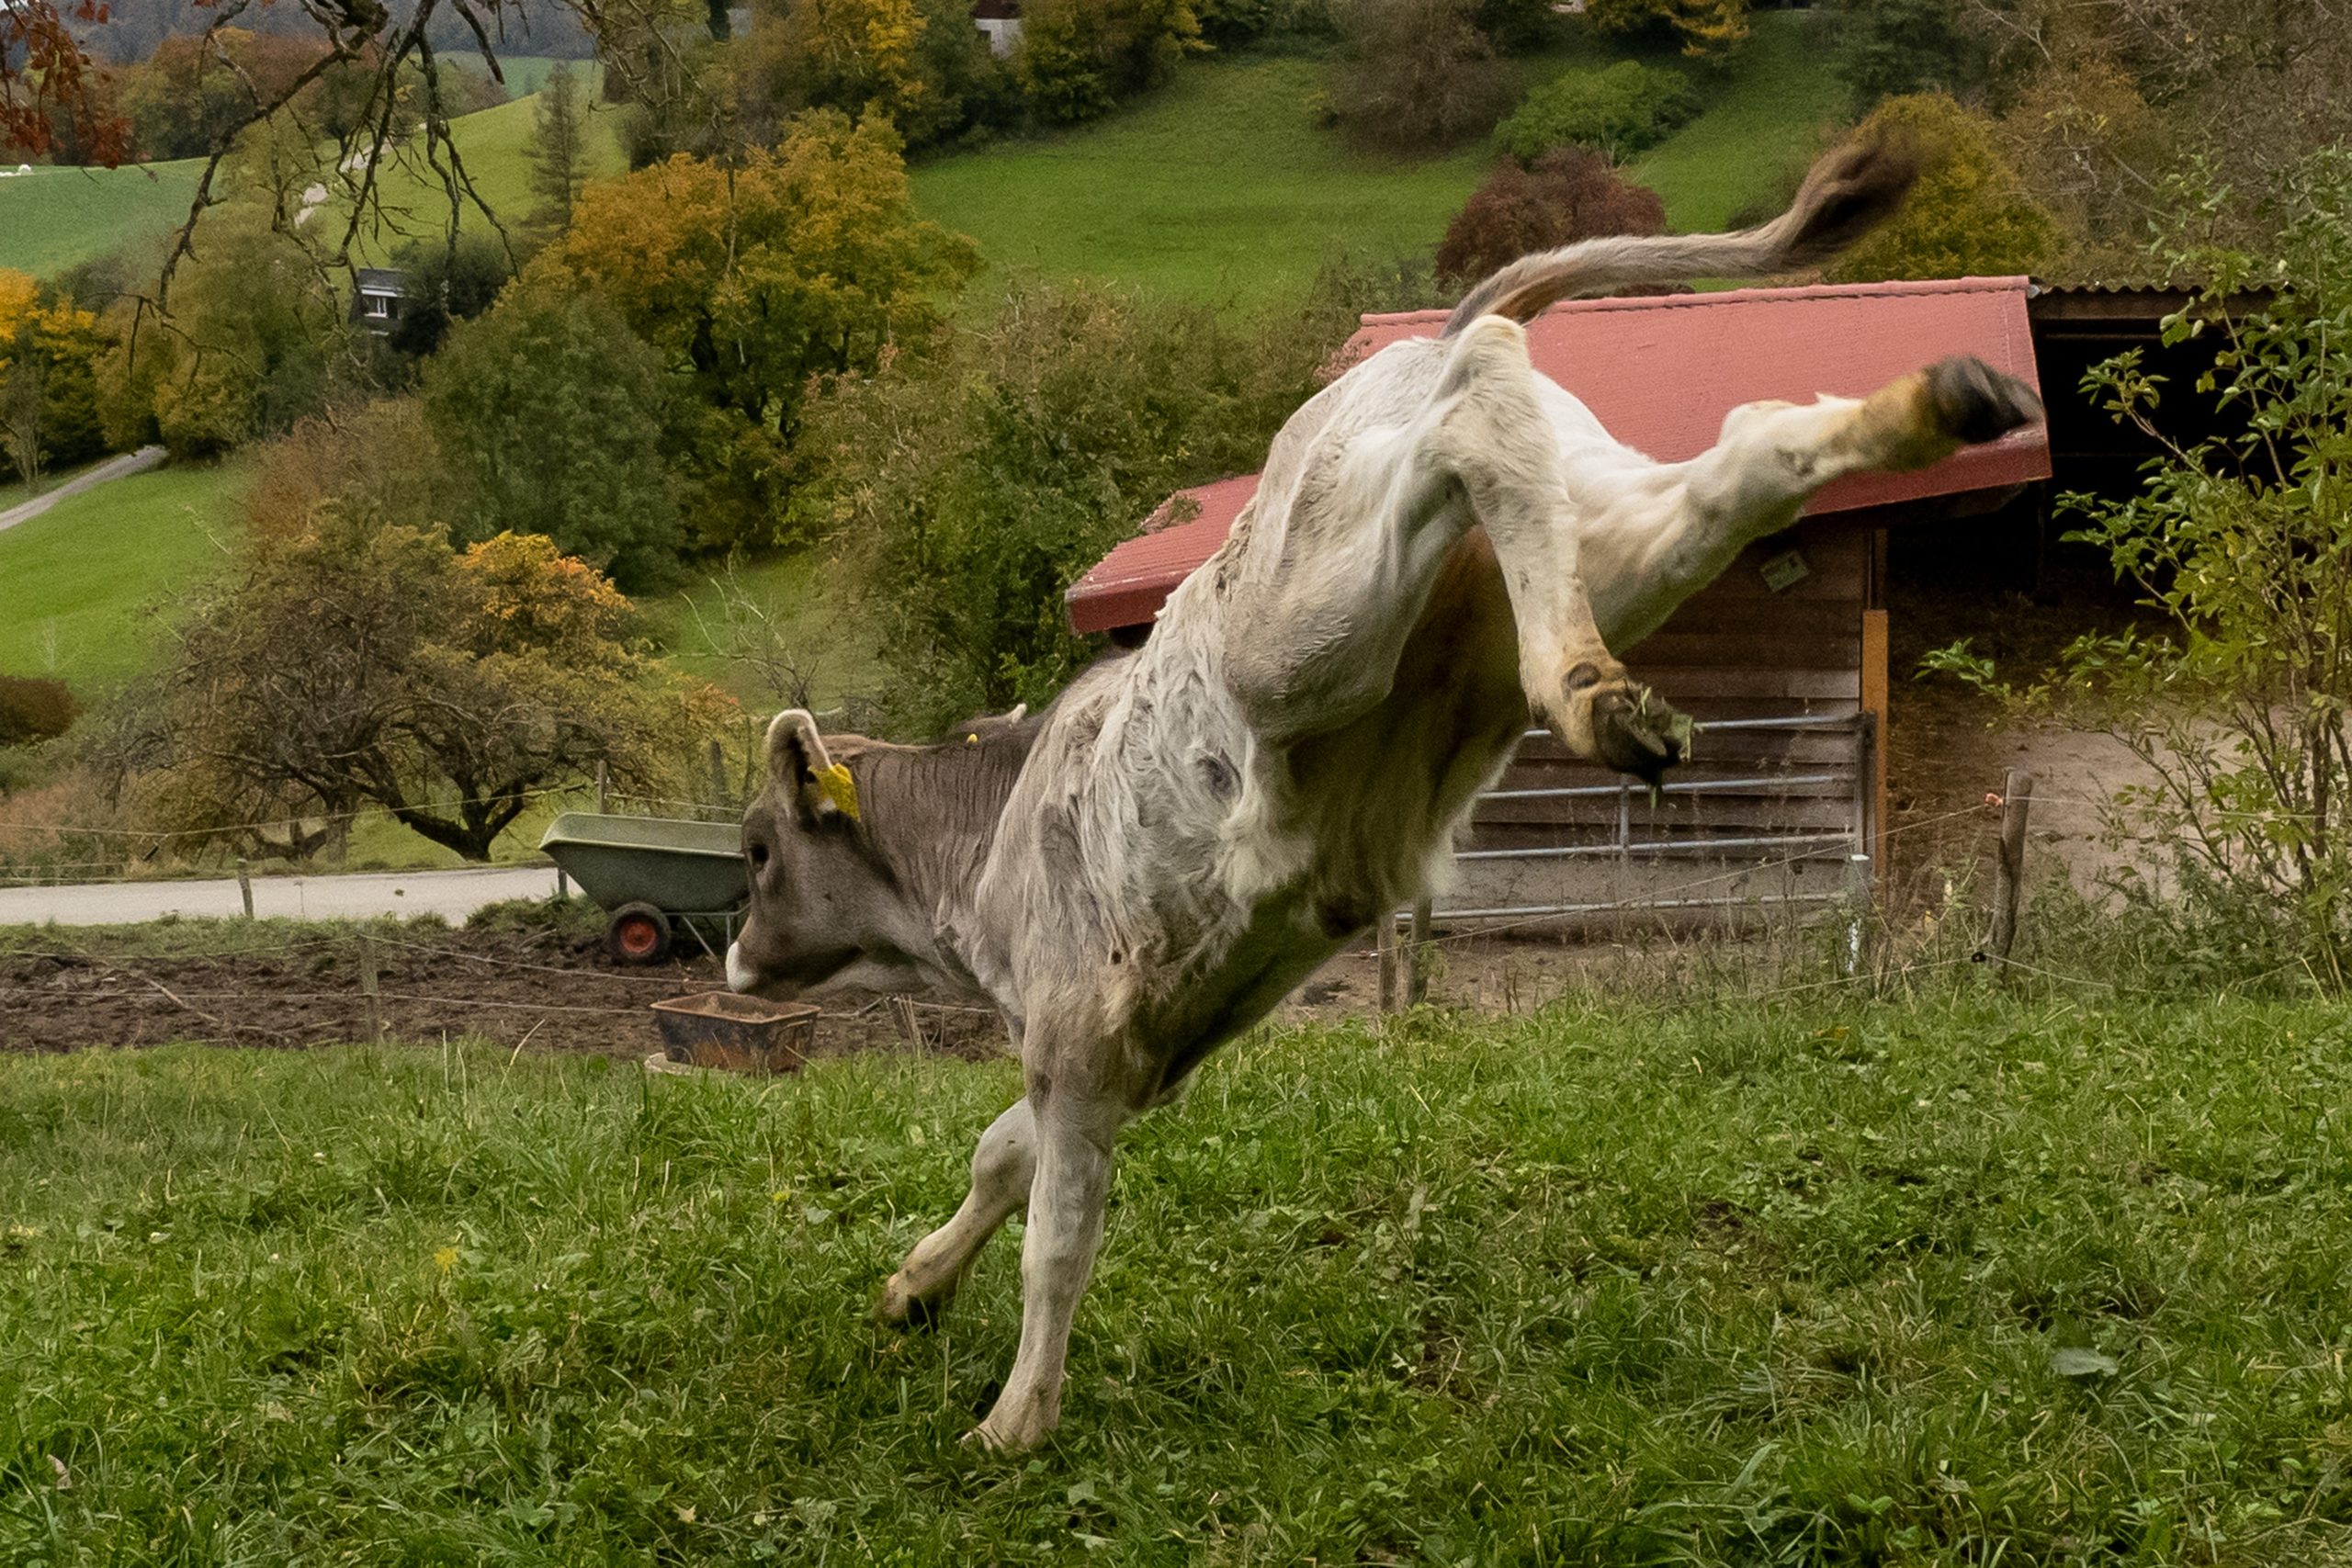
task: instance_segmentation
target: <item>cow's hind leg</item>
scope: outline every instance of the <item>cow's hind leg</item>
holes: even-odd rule
[[[1035,1140],[1030,1103],[1024,1097],[1001,1114],[979,1139],[972,1160],[970,1190],[954,1217],[918,1244],[886,1285],[876,1313],[887,1323],[921,1325],[947,1305],[976,1256],[1004,1222],[1028,1201],[1035,1172]]]
[[[1000,1450],[1023,1450],[1041,1444],[1058,1424],[1069,1337],[1076,1311],[1102,1241],[1115,1136],[1124,1117],[1104,1099],[1058,1092],[1036,1105],[1036,1168],[1030,1197],[1023,1260],[1023,1304],[1019,1354],[997,1402],[972,1438]]]
[[[1536,397],[1522,330],[1499,317],[1486,317],[1441,347],[1444,364],[1413,406],[1374,410],[1397,421],[1366,424],[1338,416],[1294,460],[1303,467],[1280,526],[1261,523],[1245,558],[1228,564],[1232,625],[1250,628],[1223,649],[1227,679],[1261,740],[1278,746],[1351,722],[1385,697],[1442,564],[1473,525],[1484,527],[1492,544],[1517,623],[1521,684],[1534,711],[1575,753],[1652,776],[1677,755],[1665,712],[1653,709],[1600,638],[1577,564],[1577,526],[1563,486],[1558,445]]]

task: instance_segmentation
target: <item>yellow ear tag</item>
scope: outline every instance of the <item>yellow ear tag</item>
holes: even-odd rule
[[[835,763],[817,773],[816,780],[821,793],[832,805],[854,821],[861,821],[855,784],[845,764]]]
[[[976,732],[967,734],[967,744],[977,744],[978,739]]]

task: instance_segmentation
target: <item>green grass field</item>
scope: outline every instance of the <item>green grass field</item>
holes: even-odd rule
[[[1104,1254],[1079,1318],[1062,1436],[1038,1457],[1005,1460],[957,1446],[1009,1365],[1017,1335],[1017,1235],[998,1241],[938,1331],[905,1337],[876,1328],[865,1308],[901,1251],[958,1201],[970,1138],[1017,1089],[1012,1068],[889,1055],[828,1062],[786,1080],[654,1081],[624,1066],[449,1048],[103,1053],[0,1059],[0,1561],[54,1564],[724,1562],[2306,1564],[2352,1561],[2352,1381],[2344,1356],[2352,1262],[2352,1029],[2338,1006],[1990,998],[1963,989],[1909,1003],[1564,1004],[1529,1020],[1261,1032],[1209,1063],[1186,1103],[1139,1122],[1123,1145]]]
[[[218,537],[233,525],[237,472],[233,467],[169,467],[103,483],[0,534],[0,581],[7,584],[6,613],[0,615],[0,671],[62,679],[86,697],[143,668],[158,626],[145,612],[168,603],[219,558]]]
[[[1189,65],[1170,86],[1103,123],[1053,137],[993,146],[919,165],[912,174],[918,205],[927,216],[974,238],[995,268],[1093,276],[1219,305],[1261,306],[1301,296],[1323,265],[1343,255],[1377,263],[1433,252],[1448,220],[1485,176],[1494,159],[1482,141],[1442,158],[1403,162],[1359,154],[1338,131],[1317,126],[1308,101],[1326,85],[1325,65],[1310,59],[1247,57]],[[1632,166],[1633,176],[1658,189],[1677,231],[1716,228],[1744,205],[1782,194],[1781,182],[1803,167],[1841,106],[1843,91],[1809,41],[1811,18],[1802,11],[1758,14],[1751,43],[1722,78],[1699,78],[1706,112]],[[1611,57],[1588,45],[1520,65],[1530,83]]]
[[[0,180],[0,266],[44,276],[120,248],[150,242],[186,220],[202,165],[190,160],[116,168],[37,168],[33,173]]]
[[[537,107],[530,97],[518,96],[506,104],[452,120],[452,134],[480,196],[509,229],[527,217],[533,205],[526,152]],[[447,197],[438,179],[423,162],[421,152],[400,156],[386,166],[379,184],[387,209],[400,215],[409,228],[446,221]],[[591,79],[585,136],[592,175],[602,176],[622,173],[626,163],[617,139],[617,108],[594,102]],[[488,221],[469,201],[462,209],[464,227],[487,231]],[[395,241],[388,235],[376,238],[370,248],[377,253],[388,252]]]

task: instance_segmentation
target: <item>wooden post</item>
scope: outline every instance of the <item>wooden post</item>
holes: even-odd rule
[[[597,765],[595,781],[597,811],[600,815],[608,813],[609,780],[608,764],[601,760]]]
[[[722,743],[715,737],[708,741],[708,757],[714,805],[722,808],[729,803],[729,793]]]
[[[383,1022],[379,998],[377,953],[372,938],[363,932],[358,939],[358,958],[360,987],[363,1001],[363,1038],[369,1043],[379,1043],[383,1037]]]
[[[2008,771],[2005,783],[1993,897],[1992,923],[1985,945],[1996,964],[2006,965],[2016,938],[2022,894],[2027,825],[2034,781],[2032,773],[2018,768]]]
[[[1397,1010],[1397,947],[1394,910],[1383,909],[1375,925],[1374,931],[1378,976],[1378,1009],[1385,1015]]]
[[[1430,898],[1423,897],[1416,901],[1412,910],[1407,976],[1407,1006],[1418,1007],[1426,1001],[1429,978],[1426,950],[1432,916],[1432,904]]]
[[[236,875],[241,896],[244,919],[255,919],[254,897],[251,878],[249,863],[241,858],[237,863]]]

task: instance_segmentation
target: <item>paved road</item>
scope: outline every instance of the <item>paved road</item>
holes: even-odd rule
[[[104,482],[156,468],[165,459],[165,449],[158,445],[108,459],[46,492],[9,509],[0,511],[0,531],[39,516],[62,501]]]
[[[256,916],[322,919],[435,914],[458,921],[492,901],[553,897],[557,875],[551,866],[393,874],[257,876],[254,879]],[[230,917],[243,914],[238,883],[229,879],[0,888],[0,924],[108,925],[149,921],[165,915]]]

